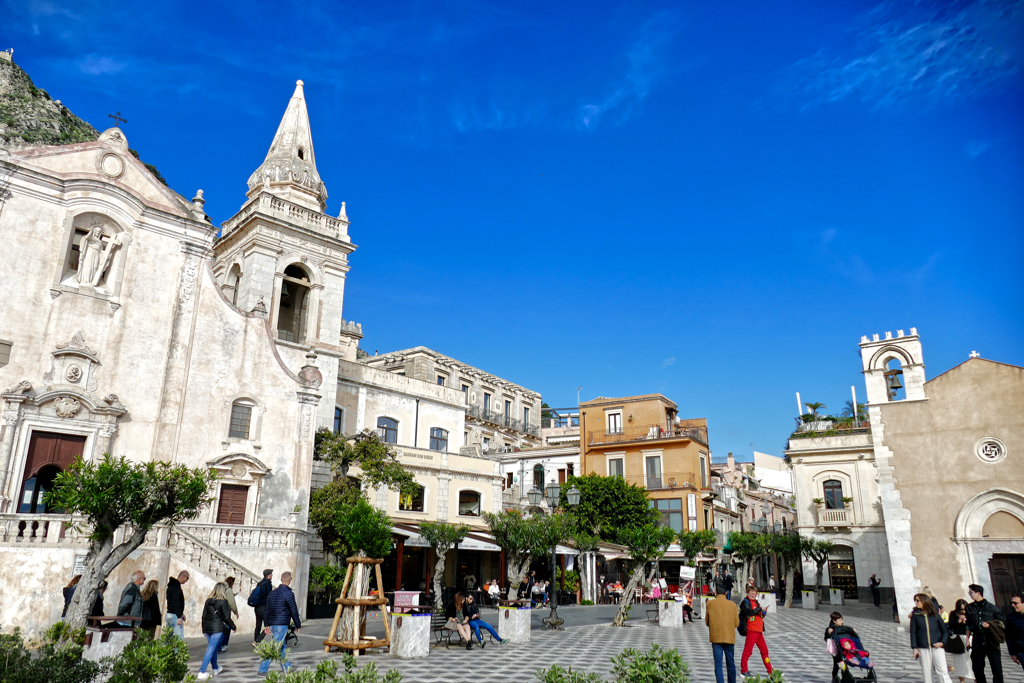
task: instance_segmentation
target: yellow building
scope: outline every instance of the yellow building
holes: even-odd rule
[[[677,405],[660,393],[620,398],[601,397],[580,404],[581,446],[581,470],[585,473],[624,477],[628,482],[645,488],[654,505],[661,513],[661,523],[677,530],[699,530],[712,528],[711,509],[704,504],[702,493],[709,489],[710,452],[706,419],[679,420]]]

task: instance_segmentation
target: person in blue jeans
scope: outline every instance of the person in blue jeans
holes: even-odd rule
[[[463,610],[464,623],[468,624],[472,629],[482,648],[485,646],[480,629],[482,628],[488,631],[501,644],[506,644],[508,640],[502,639],[491,625],[481,618],[479,611],[472,594],[468,594],[465,599]],[[466,649],[472,649],[472,640],[467,643]]]
[[[290,623],[294,622],[297,634],[301,627],[299,613],[293,592],[290,586],[292,574],[286,571],[281,576],[281,584],[271,592],[266,604],[264,615],[264,625],[265,633],[271,636],[274,642],[279,642],[284,659],[281,663],[282,669],[286,673],[290,671],[292,667],[287,661],[286,637]],[[262,674],[267,674],[271,661],[266,659],[261,661],[258,671]]]
[[[718,581],[716,588],[716,598],[707,602],[705,607],[706,613],[705,620],[709,630],[709,639],[712,645],[716,679],[717,683],[724,683],[722,664],[724,659],[727,671],[729,683],[736,683],[736,673],[734,659],[734,648],[737,629],[740,623],[737,605],[726,597],[727,590],[723,581]]]
[[[226,594],[229,589],[226,583],[218,582],[205,603],[202,618],[202,626],[203,632],[209,643],[196,680],[207,680],[223,670],[218,666],[217,655],[226,630],[235,630],[235,625],[232,620]],[[212,665],[212,673],[206,670]]]

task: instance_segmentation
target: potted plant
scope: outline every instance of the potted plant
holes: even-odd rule
[[[812,501],[818,508],[823,507],[825,503],[824,499],[819,497],[820,498],[813,498]]]

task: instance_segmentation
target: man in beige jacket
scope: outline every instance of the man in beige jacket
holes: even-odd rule
[[[722,668],[722,660],[724,655],[728,676],[728,683],[736,683],[736,672],[734,660],[734,647],[737,629],[739,625],[739,613],[736,604],[726,598],[726,589],[719,581],[716,585],[716,598],[707,602],[705,621],[709,629],[709,639],[712,645],[715,668],[716,683],[725,683]]]

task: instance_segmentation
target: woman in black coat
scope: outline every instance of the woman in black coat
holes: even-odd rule
[[[932,683],[933,679],[945,683],[951,683],[948,673],[944,647],[949,635],[946,624],[937,612],[930,596],[921,593],[914,596],[915,608],[911,615],[910,628],[911,647],[913,648],[914,658],[920,660],[925,683]]]
[[[154,639],[156,635],[156,629],[162,621],[161,616],[161,611],[158,597],[159,589],[159,585],[158,581],[154,579],[147,582],[140,594],[143,600],[142,620],[139,627],[149,632]]]
[[[226,583],[219,581],[205,603],[202,616],[202,630],[208,641],[208,646],[201,665],[197,680],[208,680],[214,674],[219,673],[223,670],[217,664],[217,655],[226,630],[236,631],[236,627],[231,618],[231,614],[226,594],[229,589]],[[207,667],[212,665],[213,674],[207,672]]]
[[[67,586],[62,589],[64,604],[61,617],[64,618],[68,610],[76,588],[83,575],[79,574],[73,577]]]

